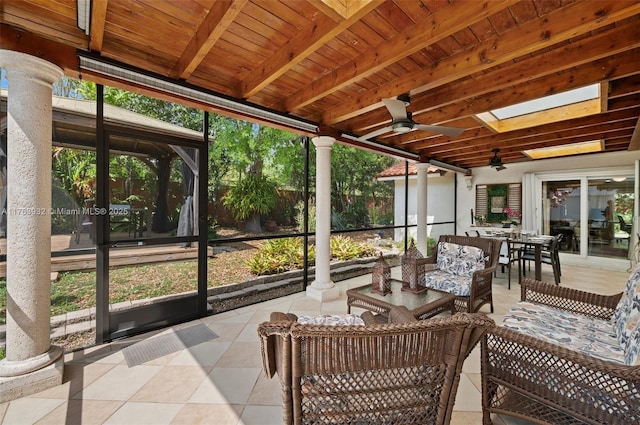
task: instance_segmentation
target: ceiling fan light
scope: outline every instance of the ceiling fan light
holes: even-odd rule
[[[395,133],[399,133],[400,134],[410,132],[414,127],[413,123],[409,121],[403,121],[396,122],[392,124],[392,128]]]

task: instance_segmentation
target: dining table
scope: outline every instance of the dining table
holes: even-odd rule
[[[517,237],[513,236],[509,237],[509,241],[515,246],[520,246],[525,250],[529,247],[534,247],[534,266],[535,280],[542,280],[541,276],[542,262],[542,250],[550,244],[554,236],[546,235],[521,235]]]
[[[526,249],[533,246],[534,252],[534,275],[536,280],[542,280],[542,250],[550,244],[553,238],[551,235],[533,235],[525,233],[513,232],[512,230],[500,229],[491,230],[486,230],[485,234],[481,237],[489,237],[501,240],[503,240],[505,244],[507,240],[512,244],[510,245],[524,249]]]

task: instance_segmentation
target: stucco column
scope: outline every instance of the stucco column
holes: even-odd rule
[[[0,402],[22,396],[62,383],[62,349],[50,345],[50,310],[51,188],[52,84],[63,76],[63,70],[55,65],[39,58],[14,51],[0,50],[0,65],[5,69],[8,82],[7,199],[7,297],[6,358],[0,362]]]
[[[337,299],[339,295],[339,288],[332,282],[330,274],[330,243],[331,221],[331,149],[336,140],[332,137],[326,136],[320,136],[312,139],[316,149],[316,234],[315,238],[316,254],[315,279],[312,284],[307,287],[307,296],[322,301]]]
[[[416,163],[417,177],[417,248],[426,258],[427,254],[427,222],[428,218],[427,209],[427,193],[428,185],[427,180],[429,164],[427,163]]]

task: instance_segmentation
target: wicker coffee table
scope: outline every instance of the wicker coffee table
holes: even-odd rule
[[[372,284],[360,286],[346,291],[348,308],[348,313],[351,313],[351,307],[357,307],[362,308],[379,314],[384,318],[388,317],[389,312],[393,306],[402,305],[408,308],[417,319],[426,319],[447,312],[453,314],[455,310],[454,304],[455,296],[450,294],[431,290],[427,290],[417,294],[407,291],[402,291],[403,281],[391,278],[391,288],[392,292],[384,295],[372,292]]]

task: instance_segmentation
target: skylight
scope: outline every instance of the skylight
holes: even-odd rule
[[[476,115],[485,125],[500,133],[547,124],[564,120],[582,117],[600,113],[604,103],[601,98],[603,95],[600,83],[528,101],[482,113]]]
[[[595,140],[593,141],[575,143],[535,149],[525,150],[522,152],[532,159],[539,159],[575,155],[580,154],[600,152],[604,150],[604,140]]]
[[[540,98],[493,110],[490,112],[497,118],[502,120],[559,107],[599,98],[600,93],[599,84],[592,85]]]

